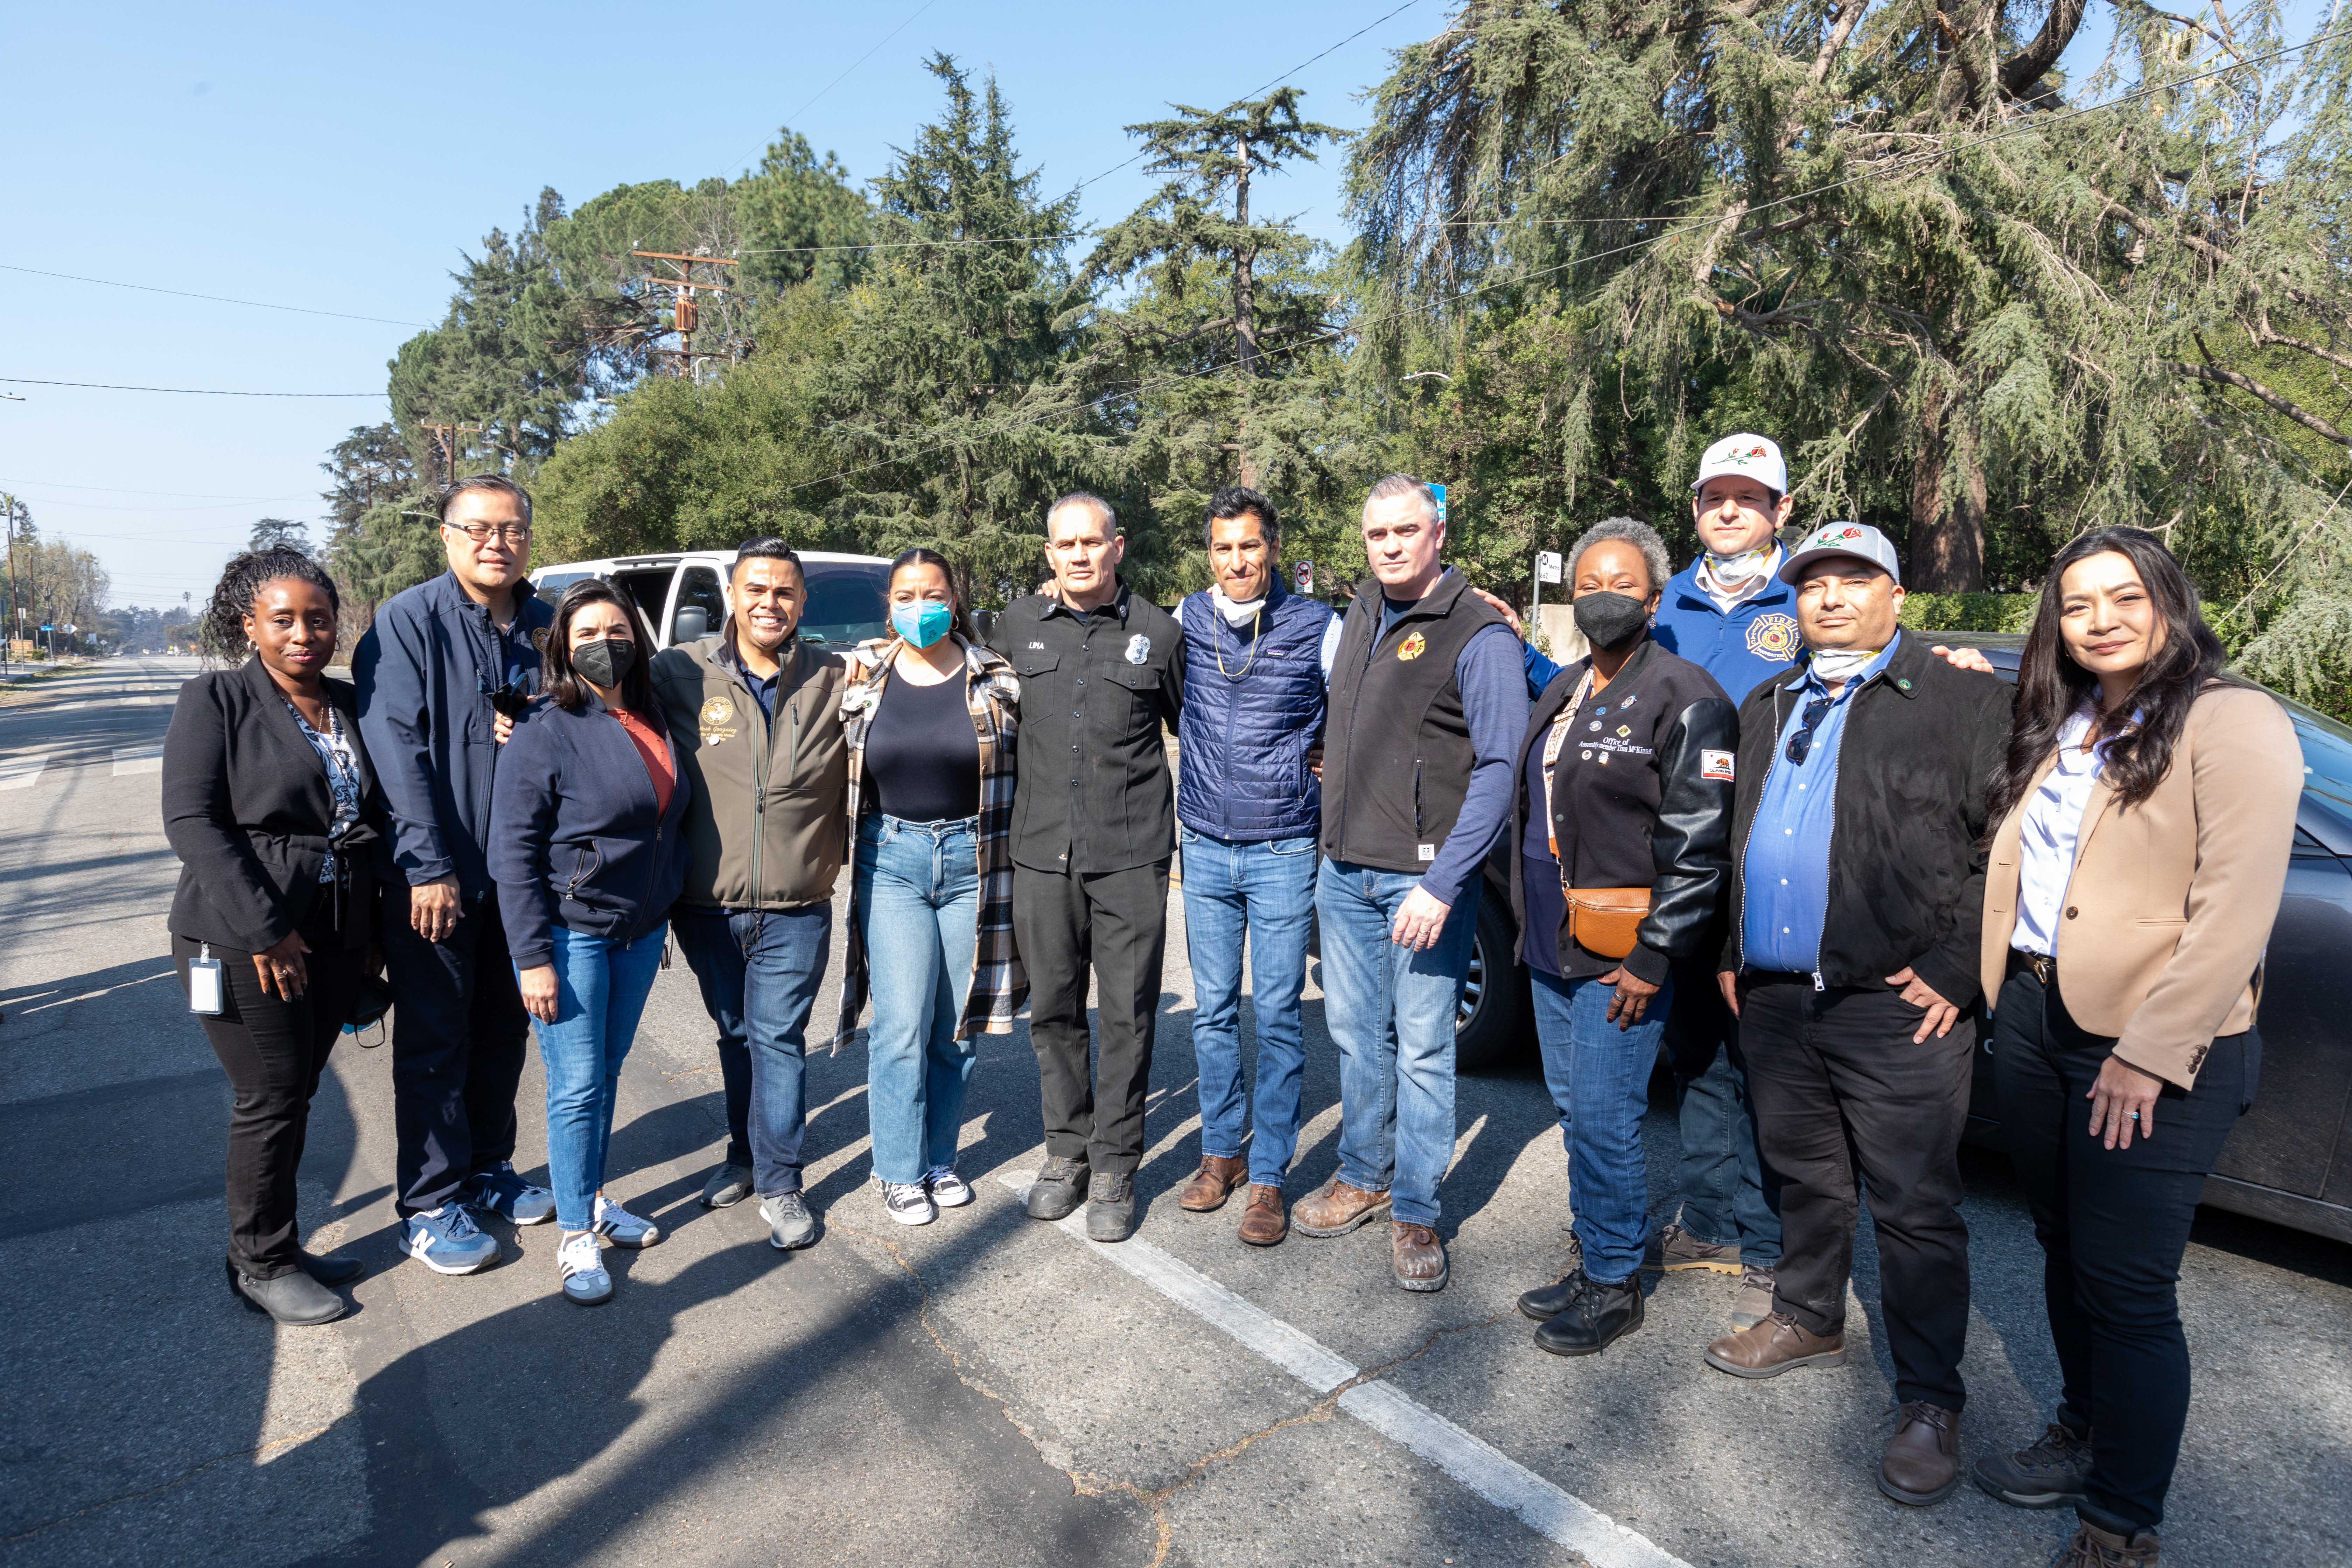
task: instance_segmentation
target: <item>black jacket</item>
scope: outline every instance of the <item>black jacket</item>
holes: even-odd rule
[[[523,970],[551,963],[551,923],[618,942],[635,942],[666,920],[683,888],[689,857],[681,830],[693,789],[658,702],[636,716],[666,739],[676,782],[667,809],[659,809],[652,778],[630,735],[591,692],[576,713],[541,700],[518,724],[501,759],[493,789],[488,862],[513,963]]]
[[[339,885],[318,879],[334,814],[327,770],[257,657],[237,669],[206,672],[183,684],[164,745],[161,790],[164,830],[184,867],[167,922],[171,932],[248,954],[270,947],[304,924],[319,898],[336,899]],[[362,789],[361,823],[340,846],[349,879],[340,889],[341,939],[346,950],[365,948],[374,885],[370,849],[387,816],[357,722],[354,690],[344,682],[328,679],[323,685],[358,761]]]
[[[1852,693],[1840,749],[1826,912],[1817,973],[1825,985],[1887,990],[1886,977],[1908,967],[1948,1002],[1965,1008],[1976,998],[1986,865],[1985,838],[1988,783],[2004,753],[2011,721],[2011,695],[1999,678],[1955,668],[1932,653],[1922,636],[1906,633],[1885,667]],[[1795,676],[1783,671],[1759,684],[1741,704],[1733,850],[1735,871],[1728,933],[1719,968],[1731,973],[1740,968],[1745,850],[1769,772],[1781,753],[1780,730],[1801,696],[1787,689]]]
[[[1011,849],[1015,865],[1034,869],[1093,875],[1169,860],[1174,847],[1173,790],[1162,731],[1181,720],[1185,650],[1178,620],[1121,584],[1112,603],[1082,616],[1050,594],[1025,597],[1011,603],[994,622],[987,646],[1012,665],[1021,682],[1021,731]]]
[[[1663,983],[1672,960],[1695,956],[1707,944],[1727,892],[1738,720],[1731,702],[1706,671],[1646,638],[1602,691],[1588,699],[1555,764],[1552,802],[1559,861],[1569,886],[1591,889],[1649,887],[1653,897],[1623,967],[1645,982]],[[1511,817],[1510,883],[1515,923],[1525,926],[1527,906],[1526,835],[1541,827],[1542,802],[1531,798],[1528,767],[1590,666],[1587,658],[1561,669],[1538,698],[1515,763],[1516,800]],[[1619,963],[1574,947],[1563,925],[1556,934],[1561,973],[1574,977],[1602,973]]]

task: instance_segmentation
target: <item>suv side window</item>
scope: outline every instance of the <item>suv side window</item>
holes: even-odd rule
[[[727,605],[716,572],[708,566],[690,565],[686,568],[678,584],[667,642],[674,647],[717,631],[727,616]],[[700,611],[701,623],[698,630],[691,611]]]

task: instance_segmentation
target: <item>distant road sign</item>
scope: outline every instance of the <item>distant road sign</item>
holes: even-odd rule
[[[1297,563],[1296,572],[1297,592],[1302,595],[1311,595],[1314,590],[1313,564],[1311,560],[1302,560]]]
[[[1536,559],[1538,582],[1556,584],[1562,581],[1562,559],[1560,553],[1554,552],[1538,552]]]
[[[1447,517],[1447,487],[1443,484],[1431,484],[1429,487],[1436,501],[1438,521],[1442,527],[1445,524]]]

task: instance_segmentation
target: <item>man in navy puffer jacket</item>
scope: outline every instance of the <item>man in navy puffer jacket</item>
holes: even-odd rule
[[[1204,532],[1214,586],[1187,597],[1180,607],[1187,658],[1177,801],[1187,942],[1197,1006],[1192,1030],[1202,1121],[1202,1163],[1179,1201],[1194,1213],[1218,1209],[1245,1175],[1252,1188],[1238,1235],[1244,1243],[1271,1247],[1288,1231],[1281,1187],[1298,1137],[1303,1063],[1301,998],[1313,902],[1321,790],[1309,756],[1320,742],[1328,677],[1340,622],[1324,603],[1287,592],[1282,584],[1275,507],[1254,489],[1228,487],[1211,497]],[[1244,940],[1249,943],[1258,1054],[1254,1139],[1246,1163],[1240,1153],[1245,1110],[1238,1026]]]

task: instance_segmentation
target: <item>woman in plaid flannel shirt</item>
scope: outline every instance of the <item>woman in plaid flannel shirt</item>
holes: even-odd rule
[[[887,591],[894,637],[860,648],[841,706],[849,754],[847,800],[853,872],[842,1011],[833,1049],[848,1040],[871,991],[875,1015],[868,1031],[869,1102],[875,1173],[892,1218],[911,1226],[930,1222],[939,1207],[969,1205],[972,1192],[954,1171],[962,1101],[979,1034],[1009,1034],[1028,986],[1013,939],[1011,836],[1020,686],[1008,663],[966,633],[947,563],[934,552],[916,548],[894,561]],[[878,968],[887,982],[874,989],[869,975]]]

